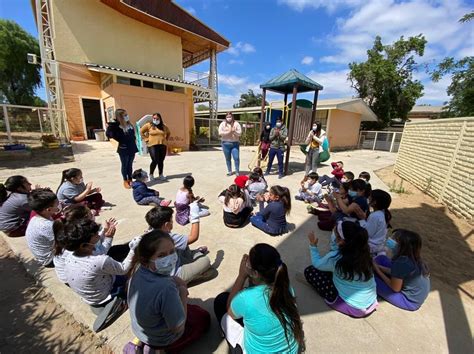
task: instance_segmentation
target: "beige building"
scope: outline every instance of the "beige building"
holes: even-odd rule
[[[319,99],[317,103],[316,112],[316,120],[321,122],[323,129],[326,130],[331,149],[335,150],[355,148],[358,144],[360,125],[362,121],[376,121],[377,117],[362,99],[354,98],[349,98],[345,99]],[[295,144],[303,143],[311,126],[311,108],[297,108],[297,119],[295,129]],[[243,114],[254,114],[257,122],[260,116],[261,107],[247,107],[241,108],[218,109],[218,118],[224,118],[226,113],[230,111],[238,121]],[[198,126],[199,118],[209,117],[209,111],[196,111],[195,115]],[[307,123],[304,127],[297,121],[302,120],[303,116],[308,117]],[[271,109],[281,110],[281,106],[266,106],[267,113]]]
[[[209,75],[187,71],[186,68],[210,58],[215,61],[215,55],[229,47],[227,40],[171,1],[121,0],[50,0],[55,59],[59,64],[59,75],[69,131],[72,139],[80,140],[93,138],[93,129],[105,129],[107,121],[113,117],[114,109],[126,108],[133,123],[145,115],[159,111],[172,132],[170,147],[188,147],[193,123],[194,102],[215,100],[216,90],[210,84]]]

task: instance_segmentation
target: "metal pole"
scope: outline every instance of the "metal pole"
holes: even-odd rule
[[[319,90],[315,90],[313,102],[312,113],[312,118],[311,122],[313,125],[316,119],[316,109],[318,98],[318,96]]]
[[[208,122],[209,131],[208,132],[208,137],[209,145],[211,145],[211,138],[212,134],[211,125],[211,119],[209,119]]]
[[[393,146],[395,141],[396,133],[397,132],[393,132],[393,135],[391,144],[389,152],[392,152]]]
[[[38,117],[40,129],[41,134],[43,135],[43,131],[41,119],[41,111],[39,108],[37,111],[38,113]]]
[[[260,133],[263,129],[263,125],[265,112],[265,106],[266,94],[266,90],[267,89],[263,88],[262,93],[262,103],[261,107],[260,124]]]
[[[11,134],[11,130],[9,122],[8,111],[6,105],[3,105],[3,109],[5,125],[9,144],[13,144],[13,140]]]
[[[297,84],[295,84],[293,88],[292,104],[292,108],[291,112],[288,137],[288,144],[287,148],[288,148],[285,158],[285,161],[284,172],[286,176],[288,172],[289,162],[290,152],[293,140],[293,135],[295,122],[296,112],[296,106],[297,88]]]
[[[374,140],[373,149],[371,150],[375,150],[376,142],[377,142],[378,132],[377,133],[376,131]]]

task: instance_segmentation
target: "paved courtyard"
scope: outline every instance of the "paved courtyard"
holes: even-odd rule
[[[176,192],[184,176],[192,173],[196,180],[195,194],[205,197],[212,215],[201,220],[201,236],[196,246],[205,245],[209,247],[211,260],[218,269],[219,276],[211,281],[189,289],[191,302],[202,306],[212,313],[213,298],[219,293],[230,288],[237,274],[241,256],[257,243],[266,242],[276,247],[289,267],[291,281],[297,295],[299,308],[303,319],[308,353],[323,352],[433,352],[472,352],[472,341],[464,336],[457,338],[452,333],[467,330],[455,321],[459,308],[450,305],[460,300],[455,292],[435,290],[431,292],[426,302],[419,311],[412,313],[400,310],[384,302],[380,303],[379,309],[371,316],[365,319],[353,319],[330,310],[311,288],[295,280],[295,274],[311,263],[306,235],[311,230],[316,230],[322,246],[327,249],[329,241],[329,233],[318,230],[316,224],[317,218],[307,214],[304,203],[295,202],[288,220],[293,226],[293,231],[281,237],[270,237],[249,225],[242,229],[229,229],[224,226],[222,220],[222,208],[217,199],[217,195],[232,182],[234,177],[225,177],[225,164],[222,152],[217,148],[212,150],[189,152],[167,157],[165,161],[165,173],[170,179],[166,182],[155,184],[161,195],[174,200]],[[135,205],[130,191],[122,188],[118,157],[113,147],[107,142],[74,143],[75,162],[11,170],[0,167],[0,181],[13,174],[25,175],[32,183],[50,187],[55,190],[59,184],[62,170],[73,166],[82,169],[85,181],[101,187],[106,200],[116,205],[113,210],[103,212],[98,221],[114,216],[120,221],[114,243],[123,243],[140,234],[146,227],[144,216],[149,207]],[[56,300],[78,320],[88,326],[92,325],[94,316],[90,310],[72,291],[57,280],[53,269],[38,269],[27,248],[24,238],[6,240],[14,252],[21,257],[29,271],[39,279]],[[356,175],[363,170],[371,172],[373,188],[389,189],[372,171],[394,164],[397,155],[378,151],[359,150],[347,152],[334,153],[332,159],[345,161],[345,170],[353,171]],[[128,311],[113,324],[101,333],[113,351],[119,353],[126,342],[133,338]],[[296,192],[303,175],[304,155],[294,149],[291,161],[291,174],[279,181],[274,174],[268,178],[269,184],[281,184],[289,187],[292,193]],[[193,353],[227,352],[226,342],[218,336],[217,321],[213,318],[211,329],[203,339],[186,352]],[[241,165],[243,172],[255,152],[255,148],[241,148]],[[473,301],[461,300],[471,329],[474,321]],[[149,158],[137,156],[134,167],[148,169]],[[183,227],[175,223],[175,228],[178,232],[187,233],[190,225]],[[319,174],[330,173],[330,165],[319,168]],[[442,284],[437,284],[436,289],[443,289]]]

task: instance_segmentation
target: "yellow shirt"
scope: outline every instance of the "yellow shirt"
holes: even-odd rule
[[[148,147],[161,144],[166,145],[168,137],[170,136],[170,132],[167,126],[163,125],[164,130],[160,130],[151,123],[146,123],[140,130],[140,134],[142,138],[147,144]]]

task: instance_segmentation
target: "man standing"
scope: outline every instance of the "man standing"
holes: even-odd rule
[[[271,144],[269,154],[269,160],[267,168],[265,175],[269,175],[275,155],[276,155],[278,163],[278,168],[279,178],[283,178],[283,157],[285,149],[285,141],[288,135],[287,128],[283,124],[281,118],[278,118],[276,122],[276,126],[271,130],[270,134],[270,138]]]

